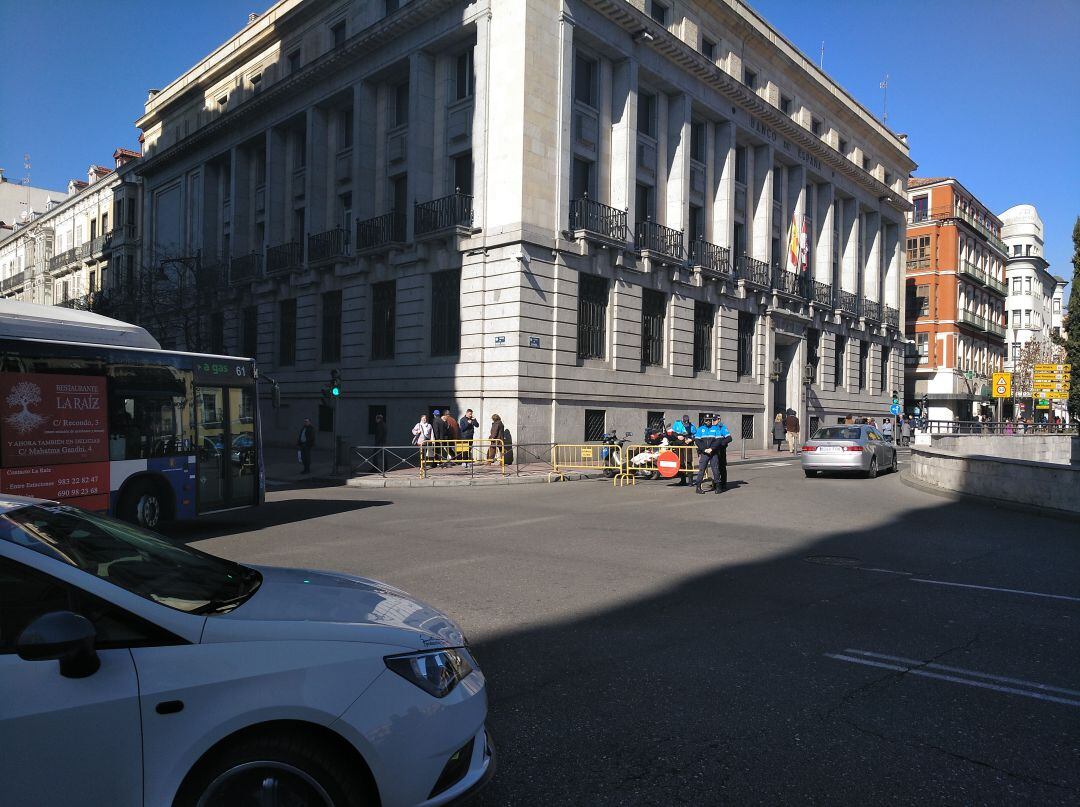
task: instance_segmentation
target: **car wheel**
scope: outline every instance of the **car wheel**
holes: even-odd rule
[[[878,469],[877,457],[871,457],[870,464],[865,476],[869,479],[874,479],[877,477]]]
[[[804,473],[807,478],[815,478],[817,475],[817,471],[814,470],[804,469]]]
[[[164,519],[164,503],[158,487],[149,480],[135,481],[124,493],[119,506],[119,516],[123,519],[137,525],[151,529],[156,528]]]
[[[355,761],[349,760],[329,744],[315,740],[304,732],[292,734],[271,733],[252,736],[234,745],[226,747],[198,766],[189,777],[177,798],[175,807],[230,807],[247,804],[300,805],[307,807],[366,807],[376,802],[366,781],[357,773]]]

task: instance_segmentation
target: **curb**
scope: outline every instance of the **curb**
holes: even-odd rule
[[[1057,519],[1076,523],[1080,523],[1080,514],[1056,509],[1002,499],[990,498],[975,494],[967,493],[931,486],[912,477],[909,469],[901,470],[900,476],[901,482],[908,487],[921,492],[958,502],[965,502]]]

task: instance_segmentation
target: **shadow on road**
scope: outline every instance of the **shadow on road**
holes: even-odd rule
[[[1050,537],[1032,554],[1063,569],[1076,569],[1079,555],[1054,520],[951,502],[915,510],[866,530],[834,533],[763,561],[725,566],[719,539],[715,569],[648,596],[576,619],[479,641],[474,651],[488,679],[491,702],[489,724],[500,759],[496,778],[477,798],[478,805],[873,804],[931,802],[1068,804],[1080,793],[1073,738],[1080,736],[1080,710],[827,658],[850,647],[1076,686],[1077,632],[1061,633],[1062,606],[949,589],[912,583],[911,576],[950,572],[957,579],[979,574],[962,563],[1017,551],[1017,535]],[[636,552],[608,533],[613,567],[621,551]],[[680,551],[657,531],[655,555]],[[1040,655],[1042,668],[1023,667],[1026,654]],[[756,540],[727,531],[730,541]],[[998,573],[1005,579],[1009,562],[1003,559]]]
[[[287,500],[269,501],[257,507],[209,516],[190,521],[173,523],[164,526],[159,531],[175,541],[189,543],[227,535],[232,535],[374,507],[392,505],[388,500],[373,500],[313,499],[296,498]]]

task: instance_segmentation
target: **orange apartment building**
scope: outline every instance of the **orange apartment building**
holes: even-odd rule
[[[991,414],[990,374],[1001,370],[1005,359],[1006,248],[1001,238],[1002,222],[957,180],[950,177],[910,178],[908,194],[912,204],[906,236],[906,336],[915,344],[905,363],[906,412],[927,396],[930,420],[970,420],[981,414]]]

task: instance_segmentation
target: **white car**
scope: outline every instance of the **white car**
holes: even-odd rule
[[[221,805],[443,805],[478,789],[494,772],[494,756],[485,728],[487,706],[485,682],[457,625],[446,615],[383,583],[342,574],[240,565],[198,551],[115,520],[61,504],[0,494],[0,777],[5,805],[214,806]]]

